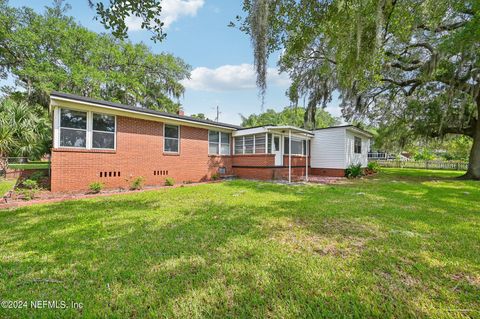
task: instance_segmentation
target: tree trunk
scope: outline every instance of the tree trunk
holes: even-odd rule
[[[463,177],[467,179],[473,179],[480,180],[480,96],[476,98],[477,106],[477,119],[475,125],[475,129],[473,139],[473,143],[472,148],[470,152],[469,159],[469,163],[467,173]]]

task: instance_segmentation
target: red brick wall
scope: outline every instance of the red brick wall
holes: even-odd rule
[[[275,159],[275,155],[271,154],[254,154],[250,155],[237,155],[233,156],[233,171],[236,176],[243,178],[264,180],[281,179],[288,179],[288,156],[284,156],[284,165],[281,167],[274,167]],[[305,161],[306,157],[302,156],[292,156],[292,176],[296,176],[301,177],[305,175]]]
[[[232,161],[232,165],[235,166],[274,166],[275,156],[274,154],[250,154],[246,155],[234,155]]]
[[[52,150],[51,171],[51,191],[70,191],[87,190],[90,183],[97,181],[104,183],[106,187],[121,187],[128,188],[133,178],[140,176],[145,177],[145,185],[159,185],[164,184],[166,177],[173,177],[177,183],[189,181],[195,182],[208,179],[217,171],[220,166],[226,167],[228,175],[232,173],[232,156],[208,156],[208,130],[204,129],[185,126],[180,126],[180,155],[163,154],[163,123],[118,116],[117,121],[116,151],[101,151],[56,149]],[[154,171],[160,171],[167,174],[154,175]],[[107,177],[100,177],[100,172],[107,172]],[[112,171],[112,177],[109,176]]]

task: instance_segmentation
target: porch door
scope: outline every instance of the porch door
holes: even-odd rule
[[[283,156],[281,150],[281,137],[278,135],[273,135],[272,138],[272,153],[275,154],[275,166],[282,166],[283,164]]]

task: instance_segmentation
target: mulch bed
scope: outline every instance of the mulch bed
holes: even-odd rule
[[[71,200],[99,197],[124,194],[128,194],[161,189],[185,187],[195,186],[210,183],[217,183],[222,181],[208,181],[206,182],[184,184],[178,184],[171,186],[146,186],[141,190],[130,190],[108,189],[96,194],[82,192],[72,193],[56,193],[48,191],[41,191],[36,194],[34,199],[30,200],[26,200],[16,197],[15,193],[12,193],[12,197],[0,202],[0,210],[3,209],[15,208],[37,204],[61,202]]]

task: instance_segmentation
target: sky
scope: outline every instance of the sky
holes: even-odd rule
[[[167,52],[181,58],[192,67],[191,78],[182,82],[186,89],[184,96],[180,101],[186,114],[203,113],[209,118],[214,119],[217,105],[220,111],[219,121],[235,124],[241,124],[240,114],[246,116],[263,111],[255,82],[255,74],[253,68],[253,53],[249,37],[237,29],[226,26],[238,15],[244,15],[242,8],[242,0],[162,0],[162,20],[165,24],[166,39],[156,43],[150,40],[151,33],[140,28],[139,21],[133,18],[127,20],[129,39],[133,42],[143,42],[156,53]],[[275,54],[270,57],[267,81],[268,85],[264,109],[272,108],[278,111],[290,104],[285,94],[290,82],[287,75],[278,73],[276,63],[279,55]],[[80,24],[98,33],[107,32],[101,24],[94,19],[94,12],[88,5],[88,0],[66,0],[73,7],[67,14],[75,17]],[[53,2],[49,0],[38,0],[32,1],[12,0],[8,3],[14,6],[28,6],[39,12],[43,12],[44,8]],[[336,117],[341,114],[337,98],[326,109]]]

